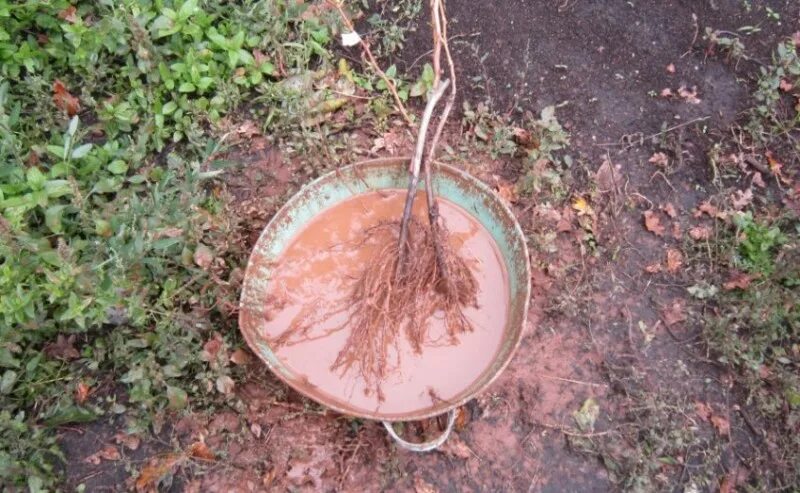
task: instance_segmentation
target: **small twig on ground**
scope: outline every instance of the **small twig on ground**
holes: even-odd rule
[[[554,376],[543,374],[541,376],[545,378],[571,383],[590,386],[597,387],[608,387],[608,384],[603,384],[583,381],[565,378]]]
[[[642,136],[639,140],[639,145],[643,145],[645,141],[651,140],[671,132],[699,122],[705,121],[711,118],[709,115],[704,117],[699,117],[694,119],[668,128],[660,132],[647,136]],[[621,146],[630,148],[635,147],[636,144],[628,142],[620,142],[600,143],[593,145],[597,147],[619,147]]]
[[[588,432],[588,433],[572,430],[562,425],[555,424],[551,424],[537,421],[535,424],[542,427],[559,431],[568,436],[580,438],[590,438],[609,435],[615,431],[613,430],[609,430],[594,432]]]

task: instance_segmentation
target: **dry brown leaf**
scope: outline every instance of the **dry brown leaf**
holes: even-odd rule
[[[473,452],[465,442],[455,435],[451,435],[451,436],[440,449],[444,453],[451,456],[462,459],[468,459],[473,456]]]
[[[678,95],[687,102],[691,104],[700,104],[701,100],[697,96],[697,88],[693,87],[691,90],[684,86],[681,86],[678,90]]]
[[[661,91],[661,97],[668,98],[673,96],[674,95],[672,90],[670,88],[666,88]]]
[[[394,130],[390,130],[374,140],[371,152],[376,153],[381,150],[384,150],[393,156],[404,144],[404,136],[398,131]]]
[[[249,363],[251,359],[250,354],[246,350],[242,348],[237,348],[230,356],[230,361],[239,366],[243,366]]]
[[[615,190],[617,187],[621,168],[619,165],[615,166],[608,160],[605,160],[598,169],[595,175],[595,181],[600,192],[607,192]]]
[[[734,272],[732,276],[728,281],[723,284],[723,289],[727,291],[731,291],[737,289],[746,290],[754,279],[756,277],[740,272]]]
[[[534,135],[529,131],[523,128],[516,127],[512,129],[512,136],[516,144],[522,147],[529,149],[533,149],[538,148],[539,144]]]
[[[198,441],[192,444],[191,444],[188,450],[188,455],[193,458],[208,461],[212,461],[216,460],[216,456],[208,447],[203,441]]]
[[[722,478],[720,484],[719,493],[735,493],[735,474],[728,474]]]
[[[203,361],[210,362],[215,361],[216,357],[223,345],[222,336],[216,331],[209,340],[204,343],[203,348],[200,354],[200,359]]]
[[[719,209],[706,200],[700,204],[694,214],[694,218],[699,218],[704,213],[711,217],[716,219],[720,219],[724,220],[726,218],[726,214],[724,212],[720,212]]]
[[[85,458],[83,462],[89,463],[95,465],[99,465],[102,460],[112,461],[116,461],[121,458],[120,454],[117,448],[113,445],[108,445],[96,453]]]
[[[670,327],[687,320],[684,304],[681,300],[677,299],[672,302],[672,304],[662,310],[662,317],[666,325]]]
[[[185,459],[185,455],[173,453],[162,457],[151,459],[150,464],[142,470],[135,483],[136,492],[144,492],[155,491],[159,482]]]
[[[63,82],[58,79],[56,79],[53,84],[52,88],[53,94],[53,101],[57,108],[67,113],[70,117],[76,115],[80,110],[80,104],[78,98],[72,95],[67,89]]]
[[[496,191],[497,195],[501,197],[504,201],[510,204],[516,202],[518,197],[517,198],[516,188],[514,184],[504,184],[498,183],[496,186]]]
[[[674,249],[668,249],[667,251],[666,268],[668,272],[673,273],[677,273],[680,268],[683,264],[683,257],[682,253],[678,250]]]
[[[584,197],[580,196],[574,199],[572,204],[572,208],[578,213],[578,216],[594,216],[594,212],[592,208]]]
[[[80,353],[75,349],[73,345],[76,339],[74,334],[67,337],[60,334],[57,337],[56,342],[47,344],[44,349],[45,354],[49,357],[68,361],[80,358]]]
[[[78,20],[77,14],[77,10],[75,6],[71,5],[58,13],[58,17],[63,20],[65,20],[71,24],[75,24]]]
[[[673,238],[680,240],[682,237],[682,230],[680,225],[678,222],[674,222],[673,221],[671,235],[672,233]]]
[[[793,91],[794,89],[794,84],[787,79],[783,78],[785,79],[781,79],[779,87],[782,91],[789,93]]]
[[[214,257],[212,250],[208,246],[201,244],[199,244],[194,252],[193,259],[196,265],[203,269],[208,269],[212,264]]]
[[[709,420],[713,413],[712,408],[708,404],[704,403],[697,401],[699,402],[695,402],[695,410],[699,417],[707,421]]]
[[[648,162],[657,166],[662,167],[666,167],[669,162],[668,156],[663,152],[656,152],[649,158]]]
[[[730,424],[729,420],[721,416],[717,415],[713,415],[710,417],[710,421],[721,437],[730,436]]]
[[[665,231],[665,227],[661,224],[660,219],[656,213],[650,210],[644,212],[644,222],[647,230],[653,233],[658,236],[663,236]]]
[[[227,395],[231,394],[234,391],[235,383],[232,378],[226,375],[221,375],[216,380],[216,389],[221,393]]]
[[[677,215],[677,212],[675,206],[671,203],[668,202],[660,207],[660,209],[666,213],[669,217],[674,219]]]
[[[735,194],[731,195],[731,202],[735,210],[740,210],[748,206],[752,202],[753,198],[753,193],[751,188],[744,190],[737,190]]]
[[[76,387],[74,399],[77,404],[81,404],[86,401],[90,393],[90,387],[84,382],[80,381]]]
[[[116,443],[122,445],[127,448],[133,451],[138,449],[141,441],[139,437],[135,435],[131,435],[123,433],[117,433],[114,438]]]
[[[658,273],[662,271],[662,266],[660,262],[656,262],[645,267],[645,271],[652,274]]]
[[[438,489],[437,489],[432,485],[428,483],[424,480],[421,477],[417,476],[414,481],[415,493],[438,493]]]
[[[693,239],[697,241],[702,241],[710,239],[712,231],[708,226],[698,226],[692,227],[689,231],[689,236]]]
[[[766,184],[763,179],[762,174],[759,172],[754,172],[752,180],[752,183],[759,187],[760,188],[765,188]]]

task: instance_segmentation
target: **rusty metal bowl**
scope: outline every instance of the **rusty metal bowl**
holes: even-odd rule
[[[525,239],[519,224],[505,203],[487,186],[464,171],[448,165],[439,165],[434,180],[437,194],[467,211],[489,232],[501,252],[508,275],[510,299],[509,315],[501,345],[491,365],[459,394],[446,402],[441,401],[407,413],[393,414],[358,408],[319,389],[303,385],[303,377],[296,374],[279,359],[262,334],[265,320],[260,309],[264,304],[272,268],[292,239],[311,219],[324,210],[352,196],[380,189],[404,189],[407,185],[408,158],[387,158],[368,161],[348,166],[327,174],[306,185],[279,210],[262,232],[249,260],[240,301],[239,327],[250,348],[263,360],[276,376],[302,394],[336,411],[348,415],[387,422],[417,420],[439,415],[457,408],[478,394],[493,382],[508,364],[520,342],[522,331],[525,324],[530,295],[530,265]]]

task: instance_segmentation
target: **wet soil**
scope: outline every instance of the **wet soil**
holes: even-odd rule
[[[729,378],[708,358],[699,342],[697,313],[676,322],[665,316],[665,309],[686,302],[687,273],[644,275],[645,266],[664,261],[666,249],[680,247],[688,227],[698,222],[689,213],[707,193],[711,172],[705,158],[711,135],[724,134],[746,107],[754,73],[783,35],[799,30],[800,9],[795,0],[742,1],[738,0],[561,0],[508,0],[492,2],[449,0],[448,10],[464,100],[474,105],[487,100],[495,110],[517,116],[563,102],[556,113],[572,134],[571,152],[584,167],[574,169],[576,188],[589,185],[604,160],[619,168],[619,178],[594,207],[598,217],[594,233],[602,254],[588,256],[580,226],[565,228],[535,201],[518,203],[515,211],[529,233],[559,230],[550,250],[532,250],[534,294],[521,349],[499,380],[465,409],[454,435],[442,451],[425,455],[409,454],[390,444],[380,424],[352,419],[323,410],[269,376],[260,364],[250,364],[236,391],[246,407],[211,416],[197,415],[181,419],[178,438],[184,446],[201,433],[224,460],[191,479],[185,491],[544,491],[615,491],[618,487],[598,455],[580,453],[576,438],[596,440],[592,433],[577,438],[574,414],[590,398],[599,404],[596,430],[613,429],[633,413],[631,381],[649,390],[672,390],[678,400],[712,402],[729,411],[732,438],[721,454],[720,476],[744,463],[749,453],[747,424],[731,408],[735,396]],[[754,61],[736,61],[712,50],[703,38],[706,28],[735,32],[744,26],[757,26],[759,31],[742,39]],[[661,464],[659,474],[664,480],[641,491],[688,491],[693,459],[689,448],[684,464]],[[270,188],[265,195],[250,191],[246,201],[282,196],[296,185],[270,172],[281,167],[253,158],[267,170],[254,182]],[[400,69],[419,70],[417,59],[429,49],[429,35],[424,20],[397,61]],[[661,216],[673,234],[655,236],[642,227],[642,211],[670,203],[678,217]],[[675,125],[708,117],[671,134],[670,149],[648,139],[633,148],[615,145],[625,136],[648,136]],[[493,184],[507,169],[506,163],[489,160],[469,163],[472,171]],[[679,163],[669,174],[655,175],[646,160],[658,150],[665,150]],[[659,96],[664,88],[676,92],[681,86],[697,92],[698,104]],[[96,450],[74,446],[68,459],[76,463]],[[766,7],[780,14],[780,23],[768,17]],[[251,209],[268,211],[279,199],[268,199],[268,205]]]

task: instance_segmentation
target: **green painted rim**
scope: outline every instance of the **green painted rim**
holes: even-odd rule
[[[449,165],[439,165],[434,176],[435,192],[441,197],[461,207],[481,223],[493,238],[503,257],[509,280],[510,303],[508,320],[503,341],[492,363],[479,377],[455,398],[402,414],[382,413],[356,407],[319,389],[311,389],[302,384],[302,378],[283,364],[260,334],[264,318],[259,308],[267,295],[272,266],[297,233],[313,218],[322,211],[350,197],[371,191],[385,189],[406,189],[408,179],[407,170],[409,158],[384,158],[354,164],[322,176],[306,185],[278,211],[262,232],[249,259],[240,301],[239,325],[242,333],[249,346],[267,365],[275,375],[302,394],[332,409],[347,415],[386,421],[397,421],[421,419],[441,414],[466,402],[482,391],[496,379],[510,361],[519,344],[526,319],[531,290],[529,257],[523,232],[510,209],[488,186],[467,173]]]

